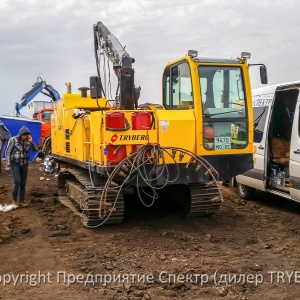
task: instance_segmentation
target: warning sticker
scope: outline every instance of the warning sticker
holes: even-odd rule
[[[169,126],[170,122],[169,124],[169,121],[160,120],[159,122],[159,126]]]
[[[161,130],[164,132],[167,131],[167,127],[169,126],[170,122],[168,121],[160,120],[159,122],[159,126],[161,126]]]

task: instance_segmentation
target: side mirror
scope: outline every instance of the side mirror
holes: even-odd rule
[[[261,83],[264,84],[268,84],[267,69],[265,65],[261,65],[260,68],[260,73]]]

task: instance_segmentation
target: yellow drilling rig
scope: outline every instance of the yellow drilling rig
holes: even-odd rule
[[[198,57],[197,51],[190,50],[187,55],[166,65],[162,78],[162,103],[158,105],[148,103],[138,104],[140,88],[134,86],[134,60],[102,22],[93,25],[96,63],[98,75],[90,77],[90,87],[79,88],[80,93],[72,93],[69,82],[67,91],[62,98],[54,103],[54,111],[51,118],[51,134],[39,156],[44,158],[40,168],[46,173],[58,172],[58,192],[60,201],[81,215],[83,224],[91,228],[102,225],[122,222],[124,213],[124,194],[134,191],[145,206],[151,206],[156,201],[165,201],[159,198],[159,191],[170,191],[175,201],[184,199],[183,210],[187,216],[199,216],[212,214],[218,212],[222,199],[218,183],[242,173],[253,167],[253,118],[248,59],[251,53],[244,52],[237,59],[211,59]],[[103,74],[104,65],[111,63],[117,78],[116,97],[109,96],[107,85],[107,74]],[[254,64],[260,66],[261,82],[267,84],[267,74],[265,64]]]

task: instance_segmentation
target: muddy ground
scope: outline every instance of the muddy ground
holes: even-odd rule
[[[136,203],[127,203],[125,218],[123,224],[92,229],[83,228],[79,217],[72,213],[58,201],[56,177],[43,175],[36,164],[31,164],[30,168],[26,194],[29,207],[21,208],[8,212],[0,212],[0,299],[184,299],[300,299],[300,293],[300,221],[300,205],[280,198],[259,193],[253,201],[245,201],[238,198],[235,188],[221,187],[224,198],[220,212],[211,217],[184,219],[179,212],[162,209],[143,209]],[[0,179],[0,204],[11,204],[12,177],[4,169]]]

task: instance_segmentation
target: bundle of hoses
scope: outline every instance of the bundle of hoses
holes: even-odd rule
[[[179,175],[180,171],[178,163],[181,163],[185,155],[190,158],[184,167],[188,168],[191,163],[196,166],[195,170],[197,173],[200,168],[205,168],[205,173],[208,175],[216,182],[215,178],[218,174],[214,168],[203,158],[188,150],[175,147],[161,147],[156,144],[148,144],[143,146],[137,151],[132,154],[121,161],[109,175],[104,187],[98,187],[97,189],[102,191],[100,200],[99,213],[99,219],[103,218],[101,206],[105,201],[107,193],[113,192],[116,196],[110,211],[98,226],[100,226],[106,222],[115,208],[119,195],[123,189],[131,186],[135,186],[141,203],[147,207],[151,207],[158,198],[157,190],[162,189],[171,183],[176,181]],[[173,162],[176,171],[170,174],[167,162],[166,161],[167,158]],[[143,197],[145,195],[151,198],[151,202],[148,204],[144,202]],[[117,183],[116,177],[122,176],[123,181],[121,183]],[[147,192],[144,187],[147,187],[151,192]],[[157,181],[159,181],[159,185],[156,185]]]

